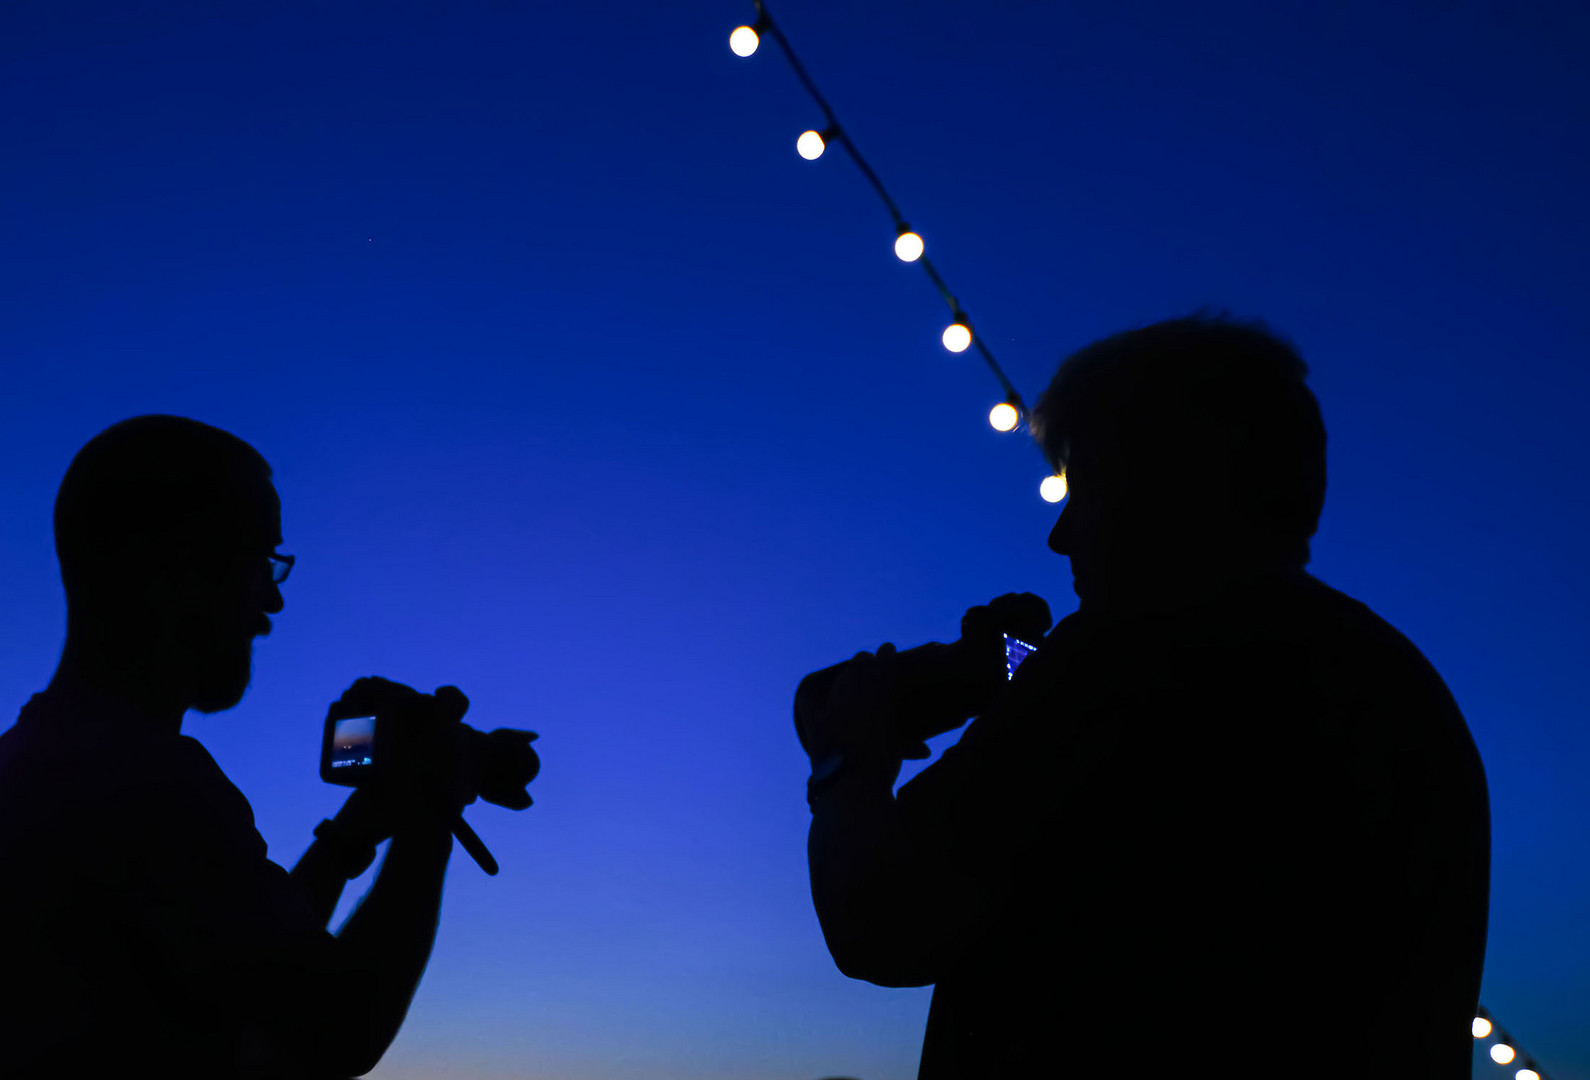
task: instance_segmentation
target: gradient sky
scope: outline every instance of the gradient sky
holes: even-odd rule
[[[789,707],[799,676],[865,648],[954,637],[964,608],[1024,588],[1072,610],[1069,568],[1043,544],[1056,510],[1036,496],[1043,463],[1029,442],[986,425],[998,388],[974,353],[952,356],[937,343],[947,312],[920,270],[894,260],[889,218],[847,158],[798,159],[794,138],[822,120],[774,48],[742,61],[726,45],[750,3],[600,4],[10,1],[0,8],[0,364],[5,376],[0,537],[8,618],[0,635],[0,700],[15,710],[51,676],[65,626],[49,526],[53,495],[73,452],[107,424],[143,412],[190,415],[247,438],[274,464],[294,571],[273,636],[257,645],[254,688],[236,710],[185,722],[250,798],[273,857],[290,866],[343,794],[316,776],[324,708],[361,675],[464,688],[475,725],[535,728],[545,766],[527,813],[477,805],[468,816],[504,867],[497,879],[455,859],[433,961],[380,1079],[759,1080],[913,1078],[930,991],[880,989],[837,974],[810,907],[805,864],[805,770]],[[1312,569],[1401,628],[1440,669],[1465,713],[1488,770],[1494,827],[1492,914],[1482,1000],[1558,1080],[1590,1080],[1589,734],[1585,319],[1590,15],[1569,1],[1347,0],[1325,4],[787,0],[772,11],[1029,401],[1065,353],[1101,335],[1209,305],[1269,321],[1305,354],[1330,432],[1330,488]],[[1188,1064],[1241,1052],[1242,1017],[1217,1014]],[[1130,1049],[1090,1047],[1056,1017],[1056,1052],[1129,1065]],[[1321,1037],[1352,1039],[1348,1001]]]

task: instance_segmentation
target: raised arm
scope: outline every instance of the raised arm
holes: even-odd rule
[[[374,1068],[396,1037],[430,957],[438,924],[444,876],[452,845],[450,823],[439,816],[431,821],[413,823],[395,834],[375,882],[366,898],[338,934],[339,967],[343,974],[347,1007],[338,1011],[342,1023],[332,1028],[339,1042],[326,1047],[327,1057],[339,1071],[358,1076]]]
[[[975,881],[954,871],[930,837],[915,835],[890,789],[900,764],[897,758],[890,767],[856,770],[834,780],[812,798],[813,818],[808,837],[808,861],[813,902],[829,949],[840,972],[887,987],[920,986],[935,983],[992,912],[992,896]]]
[[[836,965],[847,975],[887,986],[919,986],[937,981],[996,909],[999,884],[983,881],[956,857],[948,837],[936,834],[927,817],[905,813],[892,791],[902,763],[902,751],[921,737],[953,728],[988,705],[1004,688],[1004,659],[1001,623],[1011,608],[1024,616],[1022,632],[1035,640],[1048,625],[1048,607],[1028,593],[967,612],[960,643],[911,659],[887,645],[803,682],[796,701],[797,727],[814,766],[808,789],[813,818],[808,840],[808,863],[814,906]],[[944,771],[942,761],[927,771]]]
[[[453,820],[473,797],[459,765],[463,737],[458,722],[469,703],[454,688],[442,688],[434,698],[383,680],[360,680],[333,709],[378,715],[394,734],[383,744],[387,753],[380,779],[355,790],[335,819],[318,827],[316,840],[292,872],[292,879],[322,925],[328,922],[347,880],[362,873],[373,858],[376,844],[390,838],[391,844],[371,890],[334,939],[326,981],[332,995],[319,988],[307,990],[298,1002],[282,1002],[287,1039],[298,1044],[298,1055],[343,1075],[358,1075],[373,1069],[398,1033],[430,956],[437,928],[444,876],[451,851]]]

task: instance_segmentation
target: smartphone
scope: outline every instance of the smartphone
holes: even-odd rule
[[[1013,679],[1015,671],[1028,656],[1036,650],[1035,646],[1006,634],[1004,638],[1007,664],[1007,680]]]
[[[325,726],[321,759],[321,777],[325,782],[347,786],[358,786],[373,775],[376,767],[376,749],[377,719],[374,715],[336,719],[328,718]]]

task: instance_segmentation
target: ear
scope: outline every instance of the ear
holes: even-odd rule
[[[201,552],[185,547],[179,547],[145,560],[143,566],[131,571],[139,575],[140,589],[149,613],[166,612],[177,615],[186,615],[207,611],[215,607],[218,596],[217,570],[214,561],[203,557]]]

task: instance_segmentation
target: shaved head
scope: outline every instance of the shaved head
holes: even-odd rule
[[[75,456],[61,484],[54,510],[55,540],[67,602],[67,645],[99,666],[164,672],[172,694],[186,706],[210,713],[236,704],[249,684],[252,637],[270,632],[265,613],[281,610],[280,594],[270,581],[268,555],[280,541],[280,506],[266,461],[248,443],[223,430],[181,416],[149,415],[121,421],[92,438]]]

